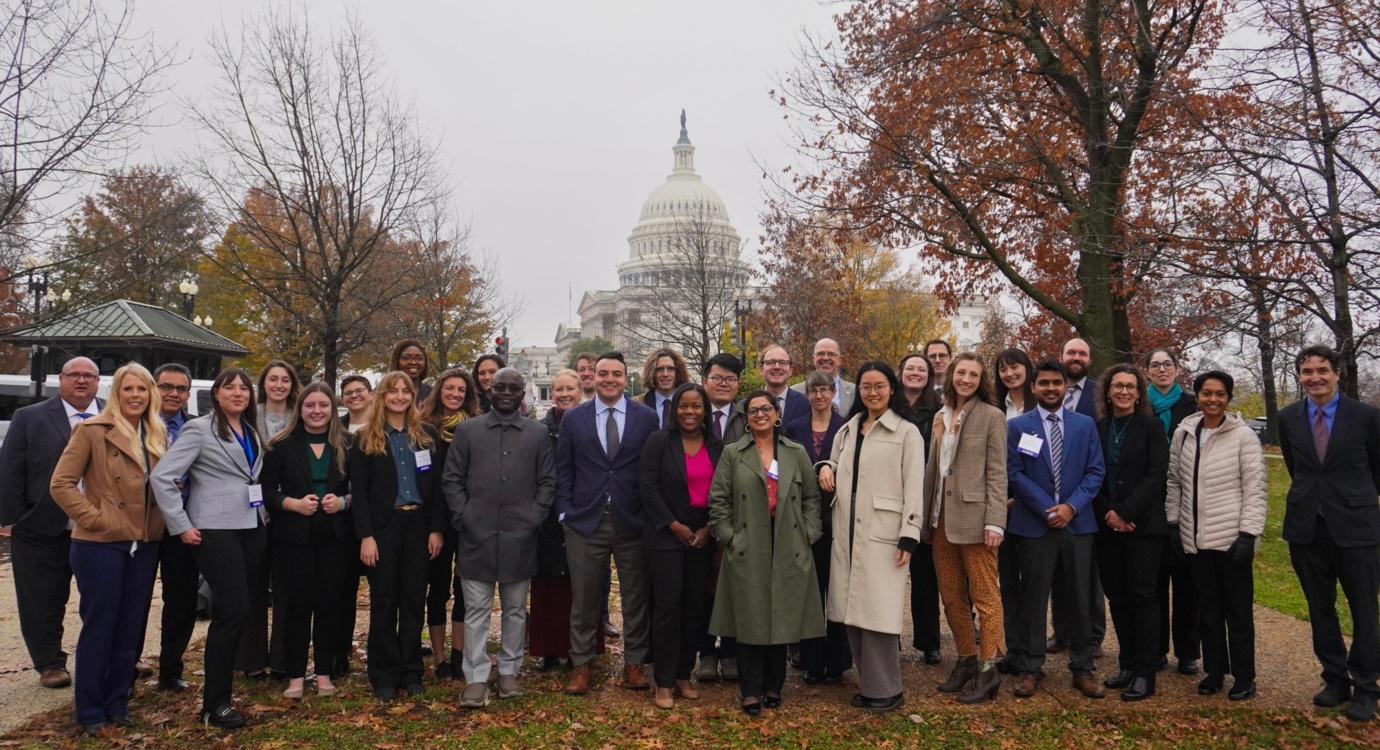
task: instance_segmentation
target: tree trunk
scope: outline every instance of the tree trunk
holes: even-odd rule
[[[1271,313],[1263,290],[1257,285],[1252,285],[1251,295],[1257,321],[1257,339],[1260,356],[1260,364],[1262,380],[1262,393],[1265,409],[1266,422],[1265,443],[1271,445],[1278,445],[1277,427],[1278,397],[1276,382],[1275,347]]]

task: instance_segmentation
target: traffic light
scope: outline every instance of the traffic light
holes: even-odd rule
[[[503,358],[505,364],[507,363],[508,357],[509,342],[506,336],[498,336],[495,340],[496,345],[495,350],[496,354]]]

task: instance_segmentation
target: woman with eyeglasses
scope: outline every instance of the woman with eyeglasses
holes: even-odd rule
[[[1194,675],[1200,672],[1201,642],[1198,626],[1198,598],[1193,568],[1171,538],[1166,538],[1167,544],[1162,556],[1157,589],[1159,620],[1157,655],[1158,668],[1167,668],[1171,639],[1178,670],[1181,674]],[[1150,352],[1146,360],[1146,373],[1150,382],[1147,394],[1150,408],[1163,426],[1167,436],[1172,435],[1185,418],[1199,411],[1194,393],[1185,391],[1180,381],[1182,371],[1177,357],[1167,349],[1160,348]]]
[[[424,382],[429,372],[429,359],[424,345],[416,339],[407,338],[396,341],[390,353],[389,371],[400,371],[406,374],[411,381],[419,405],[427,398],[431,391],[431,386]]]
[[[1107,471],[1101,488],[1092,505],[1099,524],[1095,544],[1099,572],[1120,647],[1118,673],[1103,682],[1107,688],[1122,689],[1122,701],[1141,701],[1155,694],[1159,619],[1157,589],[1160,561],[1168,531],[1164,512],[1169,450],[1162,423],[1151,414],[1144,375],[1131,364],[1121,363],[1109,367],[1102,376],[1098,392],[1100,419],[1097,424]]]
[[[940,595],[932,548],[927,545],[919,545],[912,556],[910,564],[911,582],[911,611],[914,637],[913,647],[922,652],[924,662],[931,665],[940,664]],[[898,369],[905,409],[901,415],[916,426],[920,433],[923,446],[930,446],[933,419],[942,406],[938,392],[933,386],[934,379],[933,364],[923,353],[911,352],[901,359]],[[921,459],[928,462],[928,455]]]
[[[903,628],[902,604],[907,586],[910,559],[919,542],[921,505],[923,497],[925,446],[917,428],[900,415],[905,408],[900,383],[887,363],[869,360],[858,369],[855,401],[847,420],[836,436],[831,458],[820,472],[821,489],[834,491],[833,527],[849,531],[835,535],[831,558],[831,583],[827,608],[829,620],[844,622],[861,687],[852,704],[878,714],[899,709],[904,701],[899,658],[899,636]]]
[[[845,421],[832,406],[836,387],[832,377],[816,370],[805,380],[805,389],[811,408],[811,414],[784,425],[783,435],[804,447],[811,465],[817,468],[831,457],[835,436]],[[804,680],[806,684],[836,684],[842,681],[844,673],[853,666],[844,624],[827,620],[825,636],[802,640],[799,649],[801,665],[805,671]],[[835,493],[821,491],[821,537],[811,544],[817,580],[822,599],[828,597],[833,533],[831,507]]]
[[[750,716],[760,715],[762,708],[779,708],[787,670],[787,645],[826,634],[823,608],[810,547],[822,535],[818,485],[804,447],[780,436],[775,397],[760,388],[749,395],[743,405],[749,432],[723,449],[710,491],[709,525],[724,551],[709,629],[714,635],[736,638],[741,708]]]

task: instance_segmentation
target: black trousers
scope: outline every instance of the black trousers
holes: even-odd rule
[[[661,688],[673,688],[676,680],[692,679],[700,636],[707,626],[709,615],[707,590],[713,563],[714,549],[711,544],[708,548],[667,550],[644,549],[644,557],[653,601],[650,634],[655,684]]]
[[[236,654],[236,669],[246,672],[255,672],[266,668],[281,673],[286,671],[286,653],[282,624],[286,618],[284,587],[277,577],[277,570],[272,563],[271,554],[265,553],[252,579],[250,591],[252,607]]]
[[[453,573],[458,536],[456,532],[444,533],[442,550],[436,558],[430,560],[427,574],[426,609],[426,623],[428,627],[447,625],[448,618],[460,622],[464,621],[462,605],[456,609],[462,613],[460,618],[451,617],[447,606],[454,588],[458,605],[460,600],[459,587],[454,586],[455,577]],[[432,644],[437,659],[444,659],[445,655],[437,644]]]
[[[341,614],[337,643],[339,650],[337,657],[343,664],[348,661],[354,639],[358,613],[358,595],[361,578],[367,575],[367,568],[360,559],[360,542],[356,538],[344,543],[344,558],[341,564],[347,573],[341,595]]]
[[[1019,612],[1021,585],[1020,566],[1016,550],[1017,544],[1009,532],[1003,539],[998,552],[998,570],[1003,610],[1003,621],[1006,643],[1002,645],[1009,655],[1014,649],[1013,639],[1019,628],[1018,616]]]
[[[919,544],[912,554],[909,566],[912,587],[911,598],[911,612],[914,629],[913,647],[923,652],[940,650],[940,603],[938,586],[934,563],[932,546],[927,544]]]
[[[316,676],[332,675],[334,660],[340,650],[337,640],[340,632],[341,595],[348,572],[341,564],[346,546],[335,534],[329,523],[311,523],[307,542],[299,544],[279,537],[270,539],[275,578],[283,588],[284,616],[281,625],[285,651],[285,667],[289,678],[305,678],[309,645],[314,645]]]
[[[212,618],[205,642],[205,679],[203,707],[207,711],[231,704],[232,687],[236,653],[252,608],[251,587],[266,555],[267,541],[266,528],[261,524],[255,528],[229,530],[201,529],[202,543],[192,549],[195,560],[214,597]]]
[[[1027,537],[1008,533],[1008,537],[1014,542],[1021,574],[1018,585],[1020,601],[1015,631],[1007,636],[1015,658],[1015,669],[1024,672],[1039,672],[1043,667],[1046,657],[1046,631],[1048,604],[1053,583],[1058,579],[1068,591],[1089,591],[1093,540],[1091,534],[1073,534],[1064,529],[1050,529],[1041,537]],[[1093,641],[1088,617],[1075,617],[1067,623],[1070,655],[1070,670],[1075,674],[1087,674],[1094,671],[1092,653]],[[1009,584],[1003,579],[1003,589]]]
[[[40,673],[49,668],[66,668],[68,655],[62,649],[66,608],[70,598],[73,574],[70,562],[71,536],[66,531],[54,537],[32,531],[21,524],[15,524],[11,537],[11,554],[20,630],[35,670]]]
[[[1239,685],[1255,680],[1255,641],[1253,617],[1253,558],[1234,563],[1229,561],[1225,551],[1200,550],[1193,556],[1199,596],[1200,630],[1202,637],[1203,667],[1206,674],[1220,676],[1231,673]]]
[[[1314,541],[1309,544],[1290,544],[1291,560],[1308,603],[1314,651],[1323,668],[1322,677],[1328,683],[1344,686],[1353,684],[1356,689],[1380,697],[1377,681],[1380,675],[1380,616],[1377,606],[1377,592],[1380,588],[1380,546],[1342,548],[1335,544],[1324,520],[1318,517]],[[1353,639],[1349,653],[1343,639],[1336,609],[1336,590],[1339,583],[1349,603],[1353,622]]]
[[[1071,642],[1067,632],[1067,623],[1076,618],[1088,619],[1094,644],[1101,645],[1105,638],[1107,622],[1106,599],[1103,589],[1096,554],[1090,560],[1089,585],[1082,599],[1072,596],[1062,580],[1056,577],[1051,593],[1051,624],[1054,637],[1065,643]],[[1087,614],[1080,614],[1080,607]]]
[[[800,644],[800,660],[807,673],[816,676],[840,676],[853,666],[845,625],[839,622],[827,621],[825,637],[805,639]],[[812,545],[816,574],[822,600],[827,601],[829,587],[832,540],[832,528],[826,527],[824,535]]]
[[[199,581],[200,573],[191,547],[182,542],[180,536],[166,534],[159,548],[159,564],[162,587],[161,597],[163,608],[161,613],[159,671],[160,679],[165,682],[174,682],[184,677],[184,656],[196,625]]]
[[[1171,640],[1174,656],[1180,661],[1201,659],[1198,602],[1193,567],[1186,560],[1182,563],[1169,565],[1167,552],[1163,557],[1157,587],[1160,626],[1157,656],[1164,659],[1170,652]]]
[[[787,645],[752,645],[739,642],[737,646],[740,694],[744,698],[765,696],[766,692],[781,695],[787,673]]]
[[[1154,680],[1158,668],[1159,619],[1157,588],[1161,555],[1164,548],[1164,536],[1139,536],[1105,530],[1097,533],[1095,544],[1102,583],[1120,647],[1119,669],[1133,672],[1136,676]]]
[[[423,626],[425,590],[429,561],[427,546],[429,532],[423,512],[418,508],[411,510],[395,510],[389,525],[376,529],[374,539],[378,548],[378,562],[368,573],[370,588],[370,620],[368,638],[368,677],[374,688],[399,688],[421,683],[423,671],[420,637]]]

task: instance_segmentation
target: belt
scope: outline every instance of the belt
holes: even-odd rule
[[[408,511],[420,509],[422,507],[421,504],[415,503],[400,505],[394,506],[394,510],[403,511]]]

